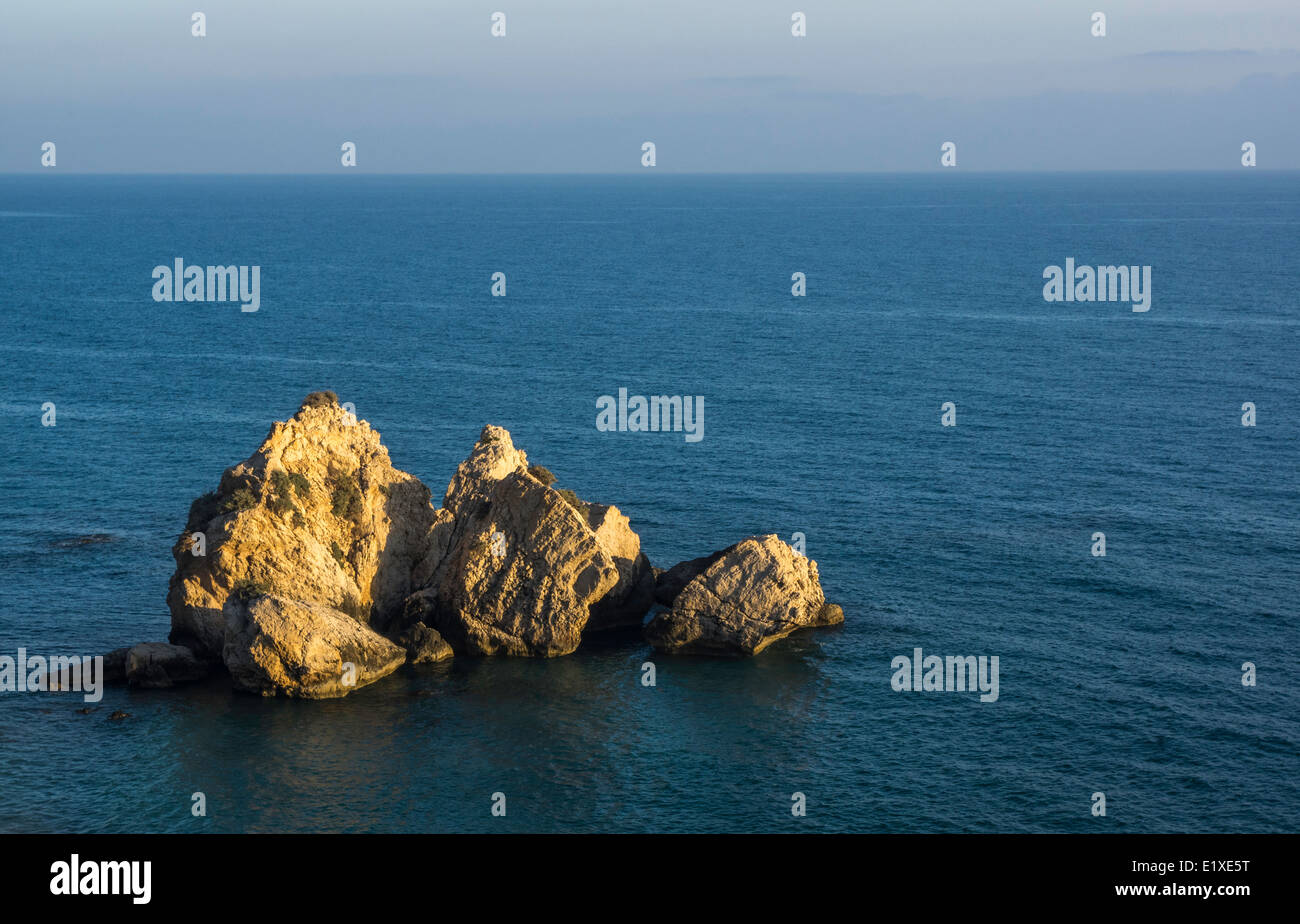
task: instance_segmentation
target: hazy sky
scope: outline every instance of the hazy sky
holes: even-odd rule
[[[1300,167],[1300,0],[708,0],[457,0],[187,0],[1,0],[0,5],[0,172],[40,171],[41,142],[56,142],[59,172],[337,172],[342,141],[357,143],[358,172],[628,172],[640,170],[641,142],[655,141],[659,172],[939,170],[939,145],[957,142],[959,170],[1236,169],[1243,140],[1256,142],[1260,169]],[[1107,15],[1107,37],[1091,36],[1091,15],[1098,9]],[[207,37],[191,36],[191,12],[207,15]],[[807,37],[791,37],[791,13],[807,15]],[[490,36],[491,14],[507,15],[506,37]]]

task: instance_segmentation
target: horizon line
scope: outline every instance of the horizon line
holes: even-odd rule
[[[0,172],[0,177],[23,177],[39,175],[85,177],[319,177],[350,175],[372,177],[626,177],[644,175],[647,170],[680,177],[689,176],[852,176],[995,175],[1163,174],[1213,174],[1263,172],[1276,173],[1298,173],[1300,167],[1239,167],[1232,168],[1097,168],[1075,169],[962,169],[938,167],[921,170],[837,170],[815,171],[775,170],[734,171],[679,171],[654,168],[620,171],[390,171],[359,171],[354,168],[343,168],[327,171],[291,172],[254,171],[68,171],[50,168]]]

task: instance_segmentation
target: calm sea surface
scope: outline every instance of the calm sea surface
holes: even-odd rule
[[[1295,831],[1300,829],[1300,268],[1300,174],[1242,171],[1233,174],[1015,176],[411,178],[0,177],[0,653],[91,654],[167,635],[166,585],[189,504],[315,389],[333,388],[381,433],[395,463],[441,492],[485,422],[509,427],[518,445],[586,499],[619,504],[661,568],[759,532],[802,533],[845,626],[797,636],[746,662],[659,657],[656,688],[637,682],[651,649],[632,636],[552,660],[466,660],[400,672],[339,702],[270,701],[231,692],[225,680],[171,692],[112,689],[88,716],[72,696],[0,693],[0,831]],[[1153,266],[1153,307],[1143,315],[1120,303],[1045,303],[1042,270],[1066,261]],[[180,256],[188,263],[260,265],[262,307],[153,302],[151,270]],[[596,431],[595,399],[618,391],[705,396],[705,438]],[[892,691],[890,660],[918,646],[928,654],[999,656],[1001,697]],[[791,298],[791,273],[807,273],[808,297]],[[791,817],[791,793],[807,795],[808,817]],[[492,793],[507,794],[507,817],[490,816]],[[945,401],[956,402],[958,426],[939,426]],[[1107,534],[1106,558],[1089,554],[1094,531]],[[1107,817],[1091,817],[1092,793],[1106,793]],[[1240,425],[1245,401],[1257,405],[1258,427]],[[191,817],[194,792],[206,794],[208,817]],[[508,277],[506,298],[489,295],[496,271]],[[1258,686],[1242,687],[1244,661],[1257,665]],[[56,427],[40,425],[45,401],[57,406]]]

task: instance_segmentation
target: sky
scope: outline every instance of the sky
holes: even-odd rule
[[[0,173],[42,172],[41,143],[55,141],[59,172],[326,173],[339,171],[342,142],[356,143],[356,171],[381,173],[613,173],[641,171],[642,143],[656,144],[656,170],[666,172],[838,172],[939,170],[940,145],[955,142],[958,168],[975,171],[1239,169],[1243,141],[1255,143],[1259,169],[1300,169],[1300,0],[781,0],[488,0],[484,2],[296,0],[0,0]],[[805,13],[807,36],[791,36],[791,15]],[[206,37],[190,34],[195,10],[206,14]],[[506,15],[506,36],[491,36],[492,14]],[[1093,12],[1106,13],[1106,36],[1093,37]]]

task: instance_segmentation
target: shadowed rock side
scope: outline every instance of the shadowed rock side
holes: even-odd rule
[[[646,556],[641,552],[639,535],[630,528],[629,520],[616,507],[590,503],[585,505],[586,520],[603,549],[612,556],[619,573],[619,583],[591,608],[591,616],[585,632],[594,632],[641,627],[645,617],[654,602],[655,582],[654,570]]]
[[[659,650],[704,655],[753,655],[799,629],[843,623],[842,608],[826,602],[821,588],[816,562],[798,554],[775,535],[748,538],[715,555],[683,564],[692,566],[677,575],[696,569],[701,561],[713,559],[672,595],[672,609],[655,616],[645,630],[648,640]],[[661,575],[661,583],[674,569]]]
[[[677,596],[686,585],[730,550],[728,549],[679,563],[671,568],[661,572],[655,578],[654,601],[662,606],[671,607]]]
[[[415,569],[414,580],[420,589],[407,600],[404,625],[420,623],[437,630],[458,654],[556,657],[574,651],[596,614],[597,629],[639,624],[650,604],[650,566],[641,553],[639,539],[617,508],[588,504],[549,485],[549,473],[529,467],[525,452],[515,448],[506,429],[487,425],[470,455],[454,474],[429,537],[427,556]]]
[[[189,647],[200,659],[219,660],[225,645],[224,607],[234,592],[247,597],[273,593],[342,611],[363,624],[398,610],[411,590],[410,577],[434,518],[427,488],[413,476],[394,469],[377,432],[339,407],[331,393],[317,393],[287,422],[275,422],[260,449],[242,463],[225,470],[217,490],[194,501],[185,531],[172,550],[178,567],[169,584],[168,603],[172,616],[171,642]]]

